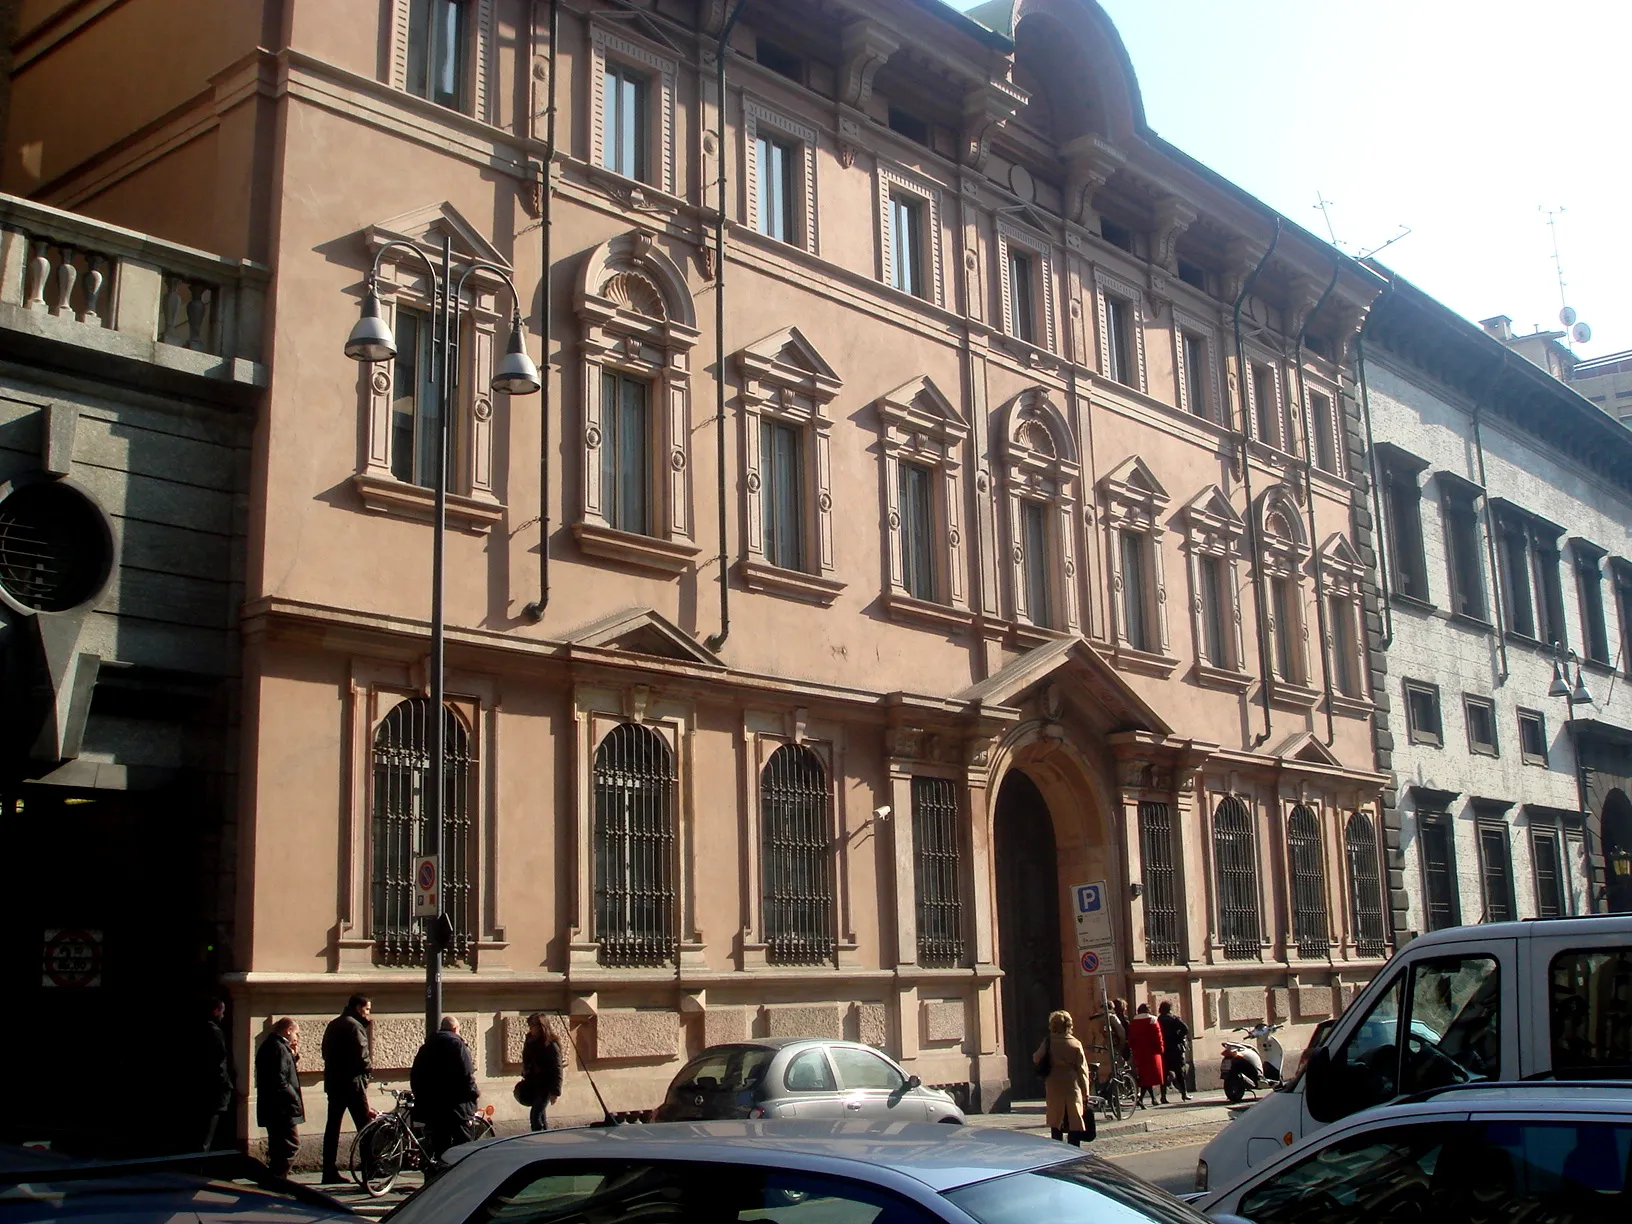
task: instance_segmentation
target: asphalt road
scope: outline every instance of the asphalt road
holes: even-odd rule
[[[1199,1143],[1117,1155],[1107,1154],[1107,1158],[1123,1168],[1172,1193],[1188,1192],[1194,1189],[1196,1163],[1204,1144]]]

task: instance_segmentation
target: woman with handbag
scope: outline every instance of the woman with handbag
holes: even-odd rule
[[[545,1014],[534,1012],[528,1019],[528,1032],[522,1054],[523,1075],[514,1092],[517,1102],[529,1107],[530,1126],[533,1131],[547,1130],[547,1109],[557,1101],[561,1091],[564,1066],[558,1037],[553,1028],[547,1026]]]
[[[1094,1116],[1088,1102],[1091,1094],[1084,1048],[1072,1034],[1073,1022],[1069,1011],[1057,1010],[1048,1017],[1049,1035],[1035,1052],[1033,1060],[1039,1075],[1045,1079],[1046,1116],[1054,1140],[1065,1139],[1075,1146],[1094,1139],[1096,1132]]]

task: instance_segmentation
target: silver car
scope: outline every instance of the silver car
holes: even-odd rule
[[[878,1050],[858,1043],[818,1039],[780,1038],[711,1046],[694,1058],[676,1076],[654,1117],[655,1121],[780,1118],[842,1119],[851,1118],[962,1124],[965,1114],[947,1092],[927,1087]]]

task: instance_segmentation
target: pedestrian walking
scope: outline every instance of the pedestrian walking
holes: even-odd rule
[[[1167,1087],[1169,1083],[1176,1087],[1184,1101],[1189,1101],[1186,1085],[1186,1064],[1185,1053],[1190,1036],[1188,1025],[1175,1013],[1171,1000],[1159,1003],[1157,1020],[1162,1033],[1164,1048],[1164,1067],[1165,1075],[1161,1099],[1163,1104],[1167,1103]]]
[[[222,1024],[225,1013],[225,1001],[215,997],[208,1004],[208,1017],[200,1029],[197,1071],[197,1096],[201,1121],[199,1151],[211,1151],[220,1137],[231,1132],[232,1126],[228,1116],[233,1104],[236,1087],[229,1046]]]
[[[467,1140],[475,1104],[479,1097],[470,1050],[461,1036],[457,1018],[444,1015],[437,1032],[422,1045],[413,1062],[410,1079],[415,1115],[424,1123],[433,1161],[450,1147]]]
[[[1162,1029],[1156,1017],[1150,1014],[1148,1003],[1140,1003],[1135,1016],[1128,1026],[1128,1038],[1139,1091],[1135,1102],[1143,1109],[1147,1092],[1153,1108],[1157,1103],[1156,1090],[1164,1084],[1163,1054],[1164,1050]]]
[[[342,1180],[338,1168],[338,1147],[341,1128],[345,1115],[349,1112],[355,1129],[359,1131],[373,1115],[368,1103],[367,1087],[371,1072],[371,1002],[366,996],[353,994],[341,1014],[329,1022],[323,1035],[324,1088],[327,1099],[327,1113],[322,1152],[322,1183],[339,1184]]]
[[[255,1073],[257,1097],[257,1123],[267,1131],[266,1164],[275,1177],[288,1177],[292,1158],[298,1148],[297,1126],[304,1121],[303,1099],[297,1068],[299,1045],[299,1026],[293,1018],[284,1017],[276,1021],[256,1052]]]
[[[1047,1122],[1054,1140],[1065,1139],[1074,1146],[1080,1146],[1084,1140],[1092,1141],[1096,1134],[1095,1118],[1088,1102],[1091,1091],[1084,1048],[1072,1034],[1073,1021],[1069,1012],[1057,1009],[1048,1018],[1049,1034],[1034,1054],[1033,1061],[1045,1081],[1045,1098]]]
[[[531,1130],[538,1131],[547,1130],[547,1109],[557,1101],[561,1092],[564,1072],[564,1062],[558,1036],[543,1014],[535,1012],[528,1019],[528,1032],[522,1054],[523,1079],[526,1094],[530,1096],[529,1113]]]
[[[1129,1057],[1127,1004],[1124,999],[1116,998],[1111,1001],[1111,1008],[1104,1016],[1108,1042],[1112,1049],[1114,1057],[1125,1059]]]

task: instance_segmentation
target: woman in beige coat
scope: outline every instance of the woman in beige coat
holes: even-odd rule
[[[1073,1020],[1068,1012],[1059,1010],[1051,1013],[1048,1019],[1050,1034],[1034,1053],[1034,1064],[1040,1064],[1046,1053],[1050,1064],[1045,1083],[1046,1115],[1054,1140],[1065,1138],[1073,1145],[1080,1146],[1084,1139],[1092,1141],[1096,1132],[1094,1116],[1088,1099],[1091,1093],[1084,1048],[1072,1034]]]

